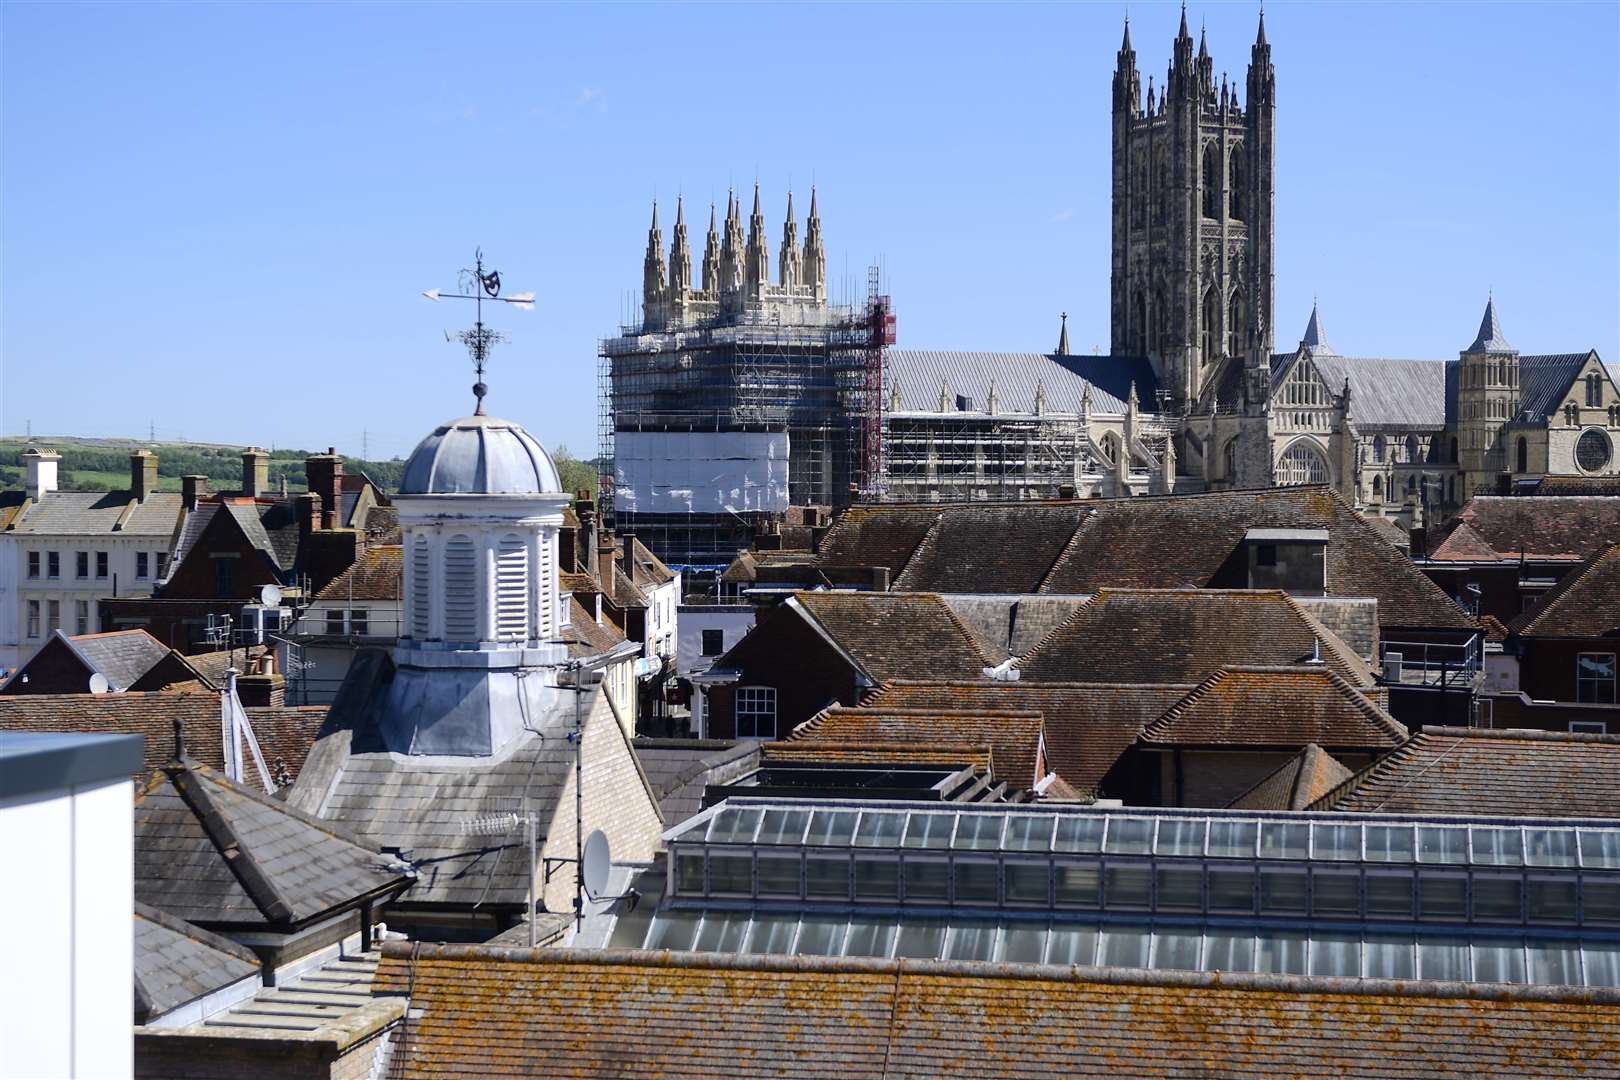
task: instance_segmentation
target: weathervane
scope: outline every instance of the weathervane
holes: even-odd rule
[[[535,293],[531,292],[520,293],[507,297],[500,296],[501,280],[499,272],[493,269],[486,272],[482,262],[482,252],[480,247],[475,252],[474,268],[460,270],[457,286],[465,291],[457,293],[446,293],[436,289],[425,291],[423,296],[436,302],[445,299],[470,299],[475,301],[475,327],[454,333],[446,332],[446,340],[458,340],[466,346],[473,360],[477,379],[473,391],[477,400],[475,415],[484,415],[483,400],[488,390],[483,378],[490,348],[495,344],[508,340],[507,334],[485,327],[482,318],[482,303],[486,299],[512,305],[522,310],[533,310]]]

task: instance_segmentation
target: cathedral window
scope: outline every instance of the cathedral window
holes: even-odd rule
[[[1576,444],[1576,460],[1580,468],[1587,472],[1597,472],[1609,464],[1612,456],[1612,447],[1608,436],[1600,430],[1593,428],[1583,432]]]
[[[1225,446],[1223,465],[1225,478],[1230,481],[1236,479],[1236,439],[1228,441]]]
[[[1220,217],[1221,192],[1220,187],[1220,158],[1213,144],[1205,148],[1203,160],[1203,217],[1215,219]]]
[[[1594,373],[1587,376],[1586,381],[1586,407],[1602,407],[1602,377],[1598,374]]]
[[[445,546],[443,594],[446,640],[458,642],[473,642],[479,640],[477,621],[477,596],[478,580],[475,545],[472,539],[464,534],[450,537]]]
[[[1280,484],[1322,484],[1328,482],[1329,476],[1325,460],[1320,452],[1308,441],[1301,439],[1290,446],[1283,454],[1279,464],[1278,479]]]
[[[1415,435],[1409,435],[1406,440],[1406,452],[1408,461],[1415,462],[1419,460],[1420,450],[1419,442]]]
[[[1244,298],[1241,290],[1234,290],[1230,303],[1230,315],[1228,327],[1228,342],[1227,355],[1232,356],[1242,355],[1244,351],[1243,337],[1246,315]]]
[[[1110,466],[1116,465],[1118,458],[1117,440],[1113,433],[1105,433],[1098,444],[1099,451],[1105,463]]]
[[[1374,436],[1373,443],[1373,456],[1375,462],[1381,462],[1385,461],[1387,444],[1384,436],[1380,434]]]
[[[1229,184],[1229,216],[1236,221],[1246,221],[1246,208],[1244,203],[1246,176],[1242,153],[1242,144],[1232,147],[1228,174]]]
[[[1527,439],[1522,436],[1517,439],[1516,456],[1516,471],[1520,473],[1524,473],[1528,472],[1528,446]]]
[[[1202,305],[1201,332],[1200,341],[1202,362],[1208,364],[1215,358],[1219,330],[1218,326],[1220,311],[1215,289],[1211,287],[1205,291]]]
[[[1375,476],[1372,487],[1373,499],[1374,503],[1382,503],[1384,495],[1384,484],[1382,476]]]

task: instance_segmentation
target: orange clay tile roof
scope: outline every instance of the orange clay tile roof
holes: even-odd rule
[[[521,949],[387,942],[372,987],[374,995],[409,995],[412,1020],[395,1035],[391,1075],[410,1080],[490,1076],[693,1078],[821,1077],[860,1080],[883,1078],[1222,1077],[1330,1076],[1343,1080],[1446,1076],[1540,1078],[1614,1075],[1620,1064],[1620,993],[1615,990],[1011,965],[951,961],[907,961],[653,953],[628,950]]]
[[[760,759],[763,764],[810,763],[897,764],[949,765],[955,767],[971,767],[993,772],[993,748],[988,744],[943,741],[900,744],[884,742],[846,741],[811,738],[764,743],[760,745]]]
[[[1301,752],[1288,759],[1283,765],[1229,804],[1229,808],[1252,810],[1302,810],[1325,795],[1352,775],[1350,770],[1320,747],[1309,743]]]
[[[1097,791],[1116,762],[1133,745],[1144,726],[1161,715],[1193,687],[1185,684],[1155,685],[1007,682],[930,682],[895,679],[864,700],[868,707],[934,709],[967,713],[985,710],[1033,710],[1043,715],[1047,767],[1080,791]]]
[[[1372,686],[1375,681],[1371,668],[1348,645],[1281,590],[1103,589],[1017,662],[1023,679],[1034,682],[1071,681],[1126,683],[1198,683],[1220,668],[1241,665],[1293,665],[1311,659],[1318,642],[1324,663],[1356,686]]]
[[[899,677],[970,678],[980,676],[984,669],[1006,660],[1005,656],[991,656],[939,595],[919,593],[798,592],[794,598],[800,607],[877,682]]]
[[[1434,545],[1430,559],[1471,561],[1492,559],[1517,561],[1522,557],[1537,559],[1590,559],[1609,544],[1620,543],[1620,496],[1476,496],[1470,499],[1452,520],[1444,540]]]
[[[208,767],[223,768],[220,695],[210,692],[132,692],[96,694],[0,696],[0,730],[137,734],[145,736],[144,772],[161,767],[173,754],[173,719],[181,719],[186,753]],[[295,780],[326,717],[327,706],[270,706],[245,709],[274,784],[285,785]],[[253,787],[260,785],[256,767],[244,770],[244,779]]]
[[[1393,814],[1479,814],[1538,817],[1620,817],[1620,736],[1564,733],[1529,730],[1426,727],[1401,746],[1312,804],[1308,809]]]
[[[400,600],[403,595],[403,548],[397,545],[386,545],[369,548],[342,573],[319,592],[314,599],[318,602],[345,602],[349,600]]]
[[[1584,567],[1569,574],[1531,611],[1519,617],[1512,625],[1512,632],[1525,637],[1574,638],[1610,637],[1620,634],[1620,544],[1615,544],[1602,551]]]
[[[955,712],[924,709],[850,708],[835,706],[800,724],[789,736],[790,740],[839,743],[876,742],[906,745],[947,742],[991,747],[996,771],[995,779],[1020,788],[1030,788],[1041,778],[1036,769],[1040,755],[1043,722],[1040,713],[1029,711],[989,711]]]
[[[1343,749],[1384,749],[1396,747],[1408,737],[1407,729],[1332,670],[1322,667],[1246,667],[1223,669],[1204,681],[1142,731],[1143,744],[1190,747],[1229,746],[1251,748],[1300,747],[1308,743]]]

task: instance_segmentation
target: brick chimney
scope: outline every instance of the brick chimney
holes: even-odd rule
[[[245,707],[283,706],[285,702],[285,677],[275,671],[272,653],[266,653],[254,662],[250,662],[248,672],[237,677],[236,686],[238,700]]]
[[[156,457],[147,450],[142,449],[133,452],[130,457],[131,493],[136,501],[144,501],[146,497],[156,491],[158,480],[158,462]]]
[[[576,560],[573,566],[565,569],[588,573],[595,577],[597,573],[596,521],[594,500],[586,497],[583,492],[576,496],[575,512],[580,524],[578,537],[576,543]]]
[[[195,511],[200,500],[207,495],[207,475],[193,474],[182,476],[182,496],[184,508],[188,511]]]
[[[340,497],[343,473],[342,459],[336,455],[334,448],[329,448],[325,454],[315,455],[306,459],[306,477],[308,490],[319,495],[322,501],[321,529],[330,529],[337,526],[337,515],[341,506]]]
[[[26,497],[36,502],[45,495],[57,489],[59,455],[51,451],[29,447],[23,456],[26,467]]]
[[[317,592],[338,577],[352,565],[363,552],[362,535],[358,530],[323,528],[300,536],[299,564],[309,579],[311,589]],[[309,498],[306,494],[299,499]],[[300,517],[301,526],[305,519]]]
[[[255,498],[269,495],[269,454],[260,448],[250,447],[242,451],[242,495]]]
[[[311,491],[297,495],[295,514],[298,525],[301,544],[313,532],[319,528],[321,513],[321,497]]]

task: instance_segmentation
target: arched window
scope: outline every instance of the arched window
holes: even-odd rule
[[[500,640],[525,639],[529,636],[529,595],[528,550],[522,538],[514,534],[501,536],[497,546],[495,578],[496,636]]]
[[[1201,357],[1203,363],[1210,363],[1215,357],[1219,340],[1218,327],[1220,311],[1215,289],[1211,287],[1206,290],[1203,297],[1200,333]]]
[[[1387,446],[1386,438],[1381,434],[1374,436],[1373,443],[1373,457],[1375,462],[1381,462],[1385,461]]]
[[[1220,184],[1220,158],[1213,144],[1205,147],[1203,159],[1203,217],[1214,219],[1220,216],[1221,195]]]
[[[1587,375],[1586,384],[1586,406],[1595,408],[1602,406],[1602,376],[1596,373]]]
[[[427,639],[431,633],[431,578],[432,572],[429,540],[423,536],[417,536],[412,544],[411,576],[412,635],[419,641]]]
[[[1232,356],[1242,356],[1245,351],[1244,335],[1246,323],[1246,303],[1241,289],[1233,291],[1230,303],[1230,314],[1228,326],[1228,342],[1227,355]]]
[[[1098,448],[1104,462],[1111,467],[1118,462],[1118,444],[1117,437],[1110,431],[1104,434],[1098,443]]]
[[[1292,444],[1283,454],[1279,464],[1278,479],[1279,484],[1322,484],[1328,482],[1329,476],[1325,460],[1320,452],[1308,441],[1302,439]]]
[[[1224,477],[1229,481],[1236,481],[1236,438],[1227,442],[1224,449],[1223,461]]]
[[[1406,440],[1406,449],[1407,461],[1414,462],[1418,461],[1420,452],[1419,441],[1415,435],[1409,435]]]
[[[1372,487],[1373,495],[1373,501],[1376,503],[1382,503],[1384,495],[1384,487],[1383,476],[1375,476]]]
[[[455,642],[473,642],[479,640],[477,620],[477,601],[478,579],[475,547],[472,539],[464,534],[450,537],[445,545],[443,601],[445,639]]]
[[[1516,471],[1520,473],[1524,473],[1528,472],[1528,446],[1527,439],[1522,436],[1517,439],[1516,454]]]
[[[1243,148],[1241,144],[1234,146],[1231,151],[1228,175],[1229,193],[1229,214],[1232,219],[1240,221],[1246,220],[1246,208],[1244,202],[1246,182],[1246,170],[1243,158]]]

